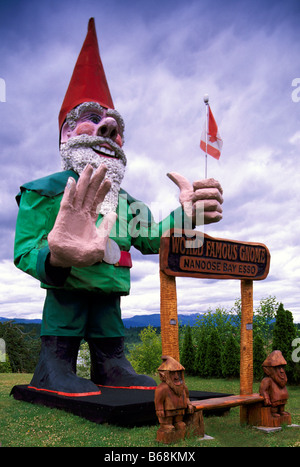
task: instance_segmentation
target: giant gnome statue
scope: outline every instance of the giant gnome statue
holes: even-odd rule
[[[144,254],[158,254],[160,237],[165,230],[175,226],[182,227],[186,214],[183,206],[190,204],[189,216],[194,224],[199,204],[204,208],[204,223],[218,222],[222,216],[222,189],[218,182],[212,179],[195,182],[193,186],[179,174],[170,174],[180,190],[180,207],[159,223],[155,223],[150,211],[143,203],[139,204],[140,210],[130,208],[137,201],[120,187],[126,167],[126,157],[123,150],[124,136],[124,122],[119,113],[115,110],[100,57],[94,19],[90,18],[88,31],[73,72],[59,115],[60,147],[62,171],[22,185],[18,198],[19,210],[16,228],[14,260],[16,266],[39,280],[46,291],[41,330],[41,349],[40,358],[30,385],[37,390],[52,391],[68,395],[99,394],[99,385],[123,387],[138,386],[151,387],[157,385],[151,377],[136,374],[124,354],[124,328],[121,316],[120,297],[129,293],[131,258],[129,251],[132,245]],[[81,339],[88,341],[91,357],[91,380],[76,376],[76,361]],[[139,213],[139,230],[132,235],[131,229],[137,212]]]

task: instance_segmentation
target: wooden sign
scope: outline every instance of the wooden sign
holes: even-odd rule
[[[270,252],[264,244],[256,243],[248,243],[211,237],[198,231],[187,231],[183,232],[178,229],[172,229],[164,234],[161,239],[160,250],[160,268],[166,275],[219,279],[237,279],[262,280],[266,278],[269,272],[270,258]]]

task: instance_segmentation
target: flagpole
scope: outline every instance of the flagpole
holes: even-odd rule
[[[205,139],[206,152],[205,157],[205,179],[207,179],[207,153],[208,135],[208,118],[209,102],[209,98],[208,94],[205,94],[203,99],[206,106],[206,114]]]

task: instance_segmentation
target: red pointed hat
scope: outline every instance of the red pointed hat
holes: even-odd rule
[[[100,55],[99,50],[94,18],[90,18],[88,25],[88,31],[84,42],[76,63],[59,115],[59,128],[61,128],[68,113],[75,107],[84,102],[96,102],[106,108],[114,109],[112,98],[110,93]]]

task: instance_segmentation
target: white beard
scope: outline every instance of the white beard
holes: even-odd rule
[[[100,207],[99,212],[104,215],[112,211],[116,211],[118,203],[118,197],[121,183],[124,176],[126,164],[126,157],[122,149],[116,144],[112,144],[112,141],[101,137],[93,137],[85,135],[81,135],[69,139],[66,143],[62,143],[60,149],[62,160],[62,170],[72,170],[80,175],[87,164],[89,164],[96,170],[103,162],[107,168],[106,178],[111,181],[111,187]],[[110,157],[106,157],[96,153],[92,148],[92,146],[99,146],[105,142],[107,141],[117,154],[118,158]]]

